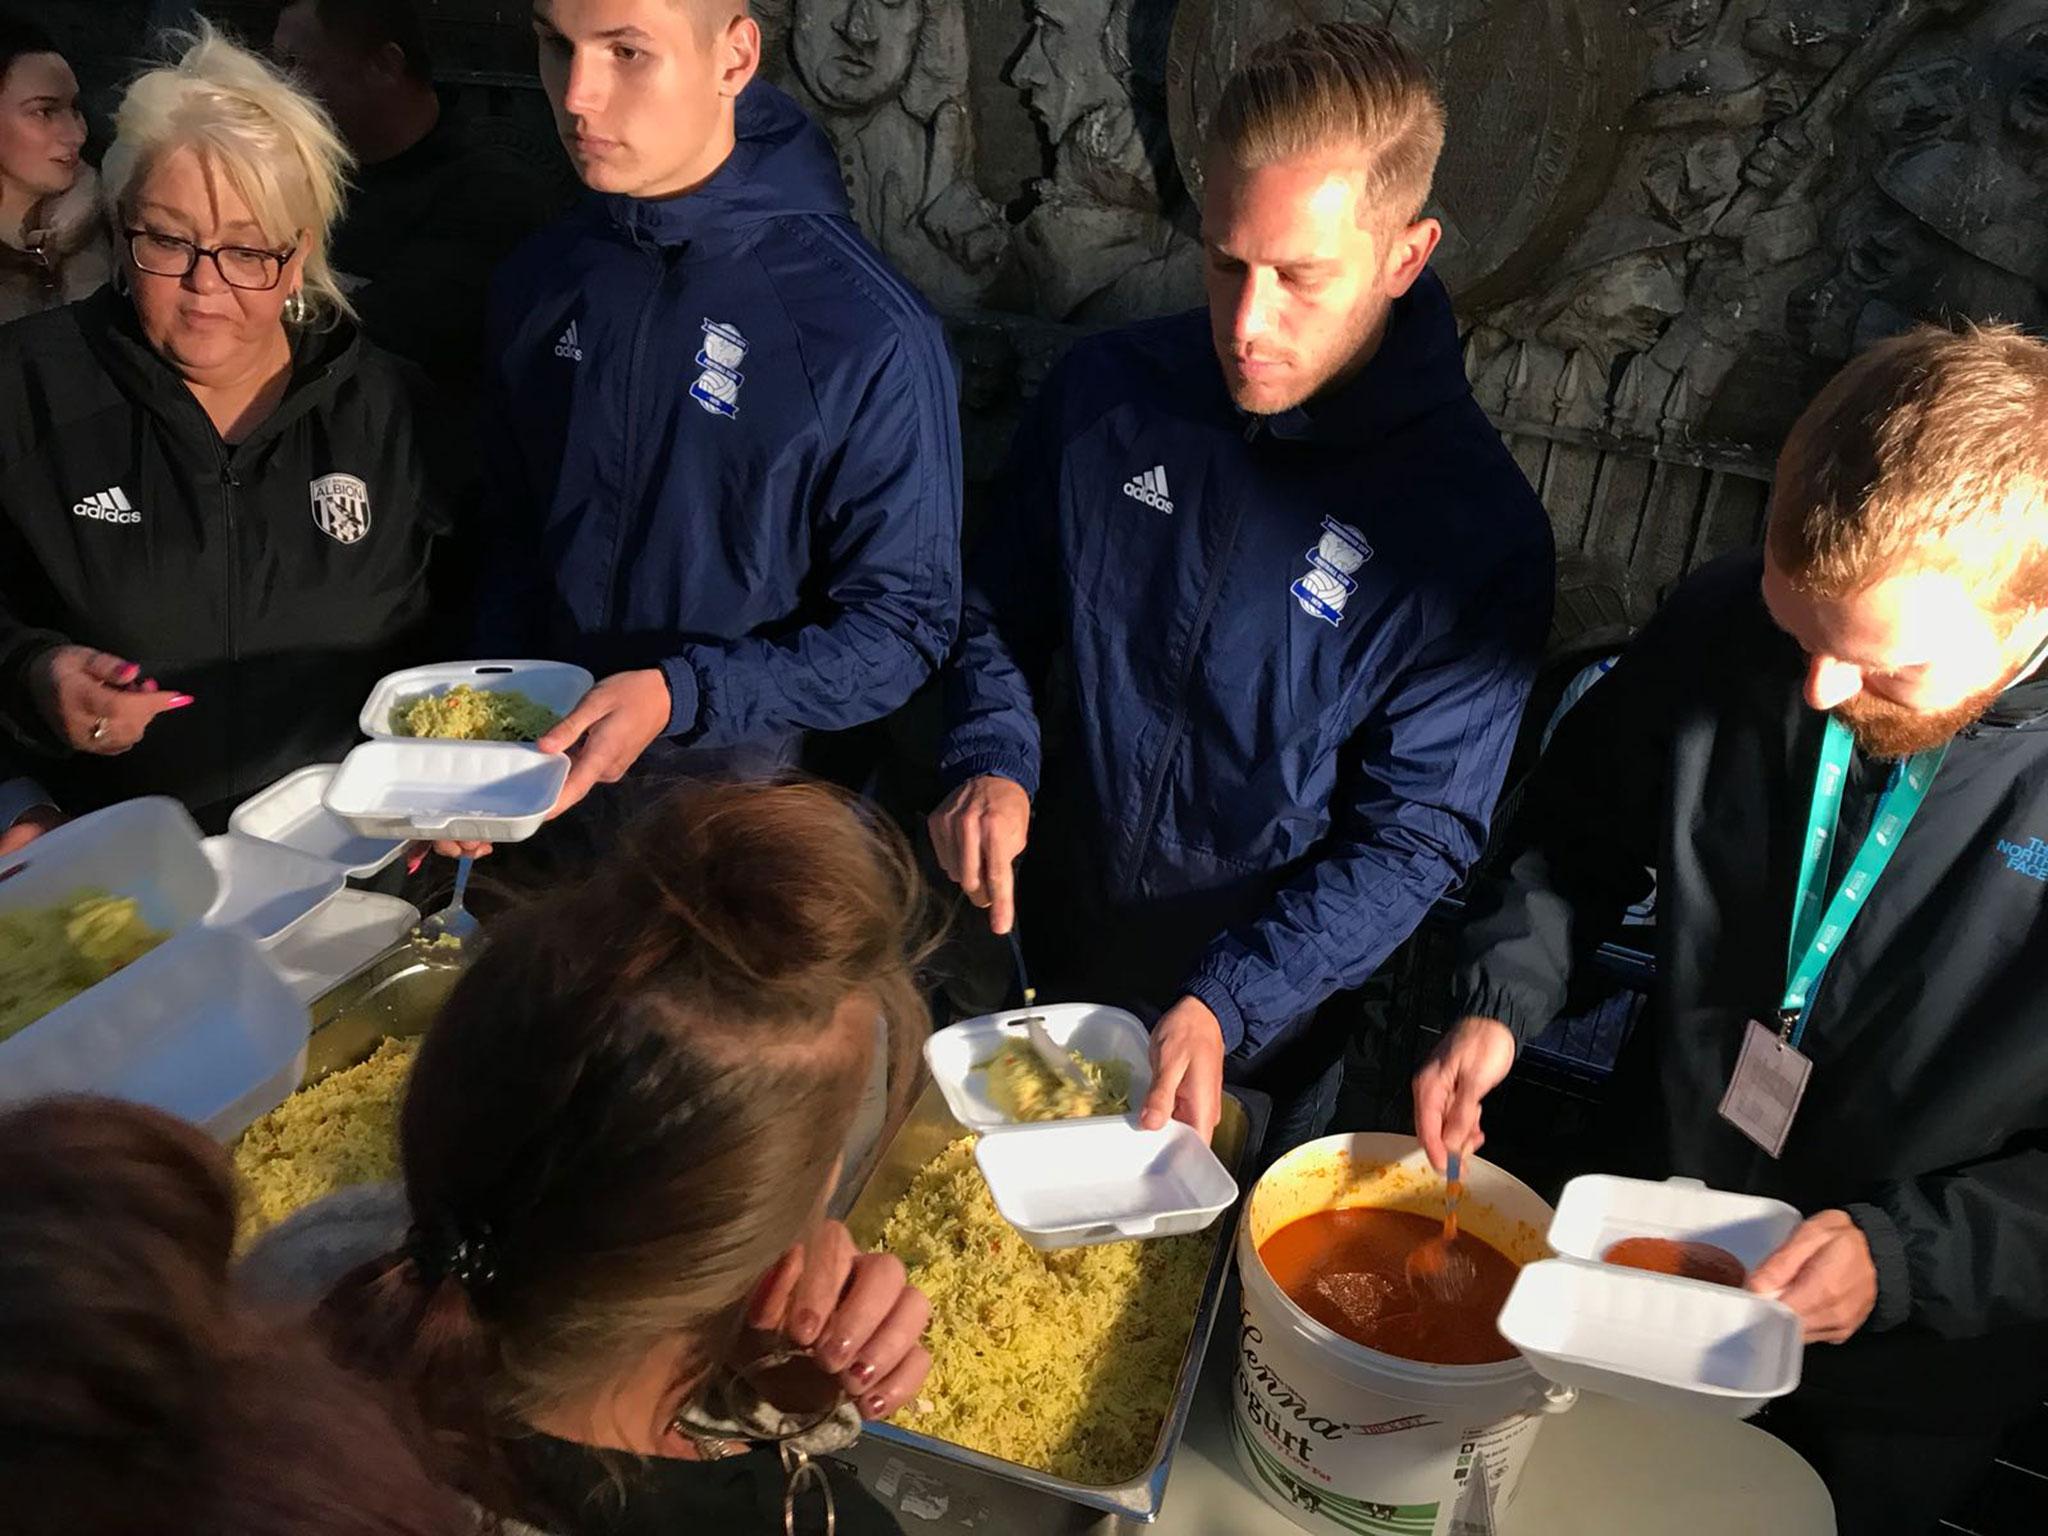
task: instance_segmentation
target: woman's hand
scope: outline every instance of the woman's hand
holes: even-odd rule
[[[807,1242],[791,1249],[758,1289],[747,1321],[753,1328],[780,1333],[794,1346],[807,1350],[822,1367],[835,1375],[867,1419],[885,1419],[913,1397],[931,1368],[931,1358],[920,1342],[931,1311],[924,1294],[908,1284],[903,1264],[891,1255],[862,1253],[843,1224],[825,1220]]]
[[[138,664],[84,646],[66,645],[55,648],[38,661],[33,672],[33,692],[43,716],[56,735],[75,751],[111,756],[131,750],[159,715],[193,704],[192,696],[162,692],[154,680],[143,678]]]

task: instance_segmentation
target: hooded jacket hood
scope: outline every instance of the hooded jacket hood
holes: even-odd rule
[[[608,194],[597,199],[606,216],[626,231],[664,246],[691,245],[722,247],[743,242],[760,222],[794,213],[849,217],[850,207],[831,142],[786,93],[763,81],[755,81],[741,94],[736,107],[736,144],[733,152],[706,183],[687,194],[659,200]]]

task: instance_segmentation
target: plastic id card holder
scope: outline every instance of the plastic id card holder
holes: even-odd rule
[[[1741,1131],[1773,1158],[1780,1157],[1812,1072],[1813,1062],[1781,1037],[1781,1032],[1753,1019],[1745,1027],[1743,1041],[1731,1080],[1718,1109],[1721,1117]]]

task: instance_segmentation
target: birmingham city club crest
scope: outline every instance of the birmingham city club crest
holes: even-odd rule
[[[1340,624],[1346,603],[1358,586],[1354,574],[1374,553],[1362,532],[1327,516],[1322,521],[1322,533],[1317,545],[1306,553],[1310,569],[1292,584],[1291,592],[1305,612],[1334,626]]]
[[[371,528],[371,512],[367,486],[361,478],[345,473],[330,473],[311,482],[309,487],[314,521],[320,530],[340,544],[351,545],[361,540]]]
[[[750,348],[741,332],[733,325],[708,319],[704,320],[702,346],[694,360],[701,372],[690,388],[690,394],[705,411],[730,419],[737,416],[744,375],[740,366]]]

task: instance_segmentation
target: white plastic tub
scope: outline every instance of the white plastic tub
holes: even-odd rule
[[[296,927],[268,951],[267,958],[300,1002],[308,1004],[378,956],[420,923],[420,911],[397,897],[346,889]]]
[[[203,847],[221,882],[221,891],[205,920],[212,927],[239,929],[264,947],[277,942],[343,890],[347,872],[341,865],[281,845],[231,833],[206,839]]]
[[[20,871],[0,881],[0,910],[54,906],[87,886],[137,898],[143,918],[171,936],[142,958],[0,1043],[0,1101],[12,1102],[58,1092],[96,1093],[143,1102],[197,1122],[220,1139],[230,1138],[291,1093],[303,1071],[308,1015],[244,933],[204,926],[219,884],[192,821],[174,801],[147,799],[127,802],[77,820],[39,839],[7,868]]]
[[[1559,1258],[1523,1269],[1500,1317],[1501,1332],[1550,1380],[1638,1401],[1746,1417],[1798,1387],[1803,1359],[1803,1327],[1796,1313],[1779,1301],[1709,1282],[1608,1265],[1599,1261],[1614,1243],[1635,1236],[1710,1243],[1727,1251],[1753,1272],[1800,1223],[1799,1211],[1781,1201],[1707,1188],[1695,1180],[1648,1181],[1588,1175],[1567,1184],[1548,1237]]]
[[[325,792],[340,765],[320,764],[296,771],[249,798],[231,816],[229,827],[233,833],[290,848],[341,866],[349,877],[366,878],[380,872],[396,858],[404,846],[403,840],[364,837],[323,805]]]
[[[326,788],[325,807],[366,838],[515,842],[531,837],[547,819],[567,779],[570,765],[566,755],[540,753],[529,745],[517,743],[415,741],[371,741],[354,749]]]
[[[1362,1133],[1310,1142],[1279,1159],[1260,1180],[1247,1202],[1236,1242],[1244,1312],[1233,1400],[1233,1443],[1249,1482],[1268,1502],[1305,1530],[1344,1536],[1364,1531],[1423,1536],[1492,1536],[1514,1498],[1534,1437],[1546,1416],[1568,1408],[1576,1397],[1569,1388],[1549,1386],[1523,1357],[1490,1364],[1441,1366],[1406,1360],[1359,1345],[1323,1326],[1286,1296],[1265,1268],[1258,1249],[1276,1230],[1321,1210],[1378,1207],[1440,1215],[1443,1187],[1413,1137]],[[1504,1171],[1474,1156],[1466,1161],[1463,1228],[1520,1263],[1545,1253],[1542,1231],[1551,1213],[1539,1196]]]
[[[408,740],[393,729],[394,710],[422,696],[442,694],[463,683],[480,692],[516,691],[560,715],[567,715],[594,686],[594,677],[587,669],[567,663],[533,660],[480,660],[422,666],[390,674],[379,681],[366,702],[358,721],[363,734],[373,740]]]
[[[1140,1021],[1123,1010],[1092,1004],[1070,1004],[977,1017],[935,1032],[925,1043],[925,1060],[952,1114],[977,1136],[975,1156],[998,1209],[1026,1242],[1044,1252],[1102,1243],[1171,1236],[1205,1229],[1237,1199],[1237,1184],[1207,1144],[1189,1127],[1174,1122],[1155,1132],[1139,1127],[1137,1111],[1152,1084],[1148,1035]],[[1097,1061],[1120,1060],[1131,1068],[1130,1113],[1012,1125],[990,1100],[984,1066],[1006,1038],[1025,1038],[1025,1019],[1040,1019],[1054,1043]]]

